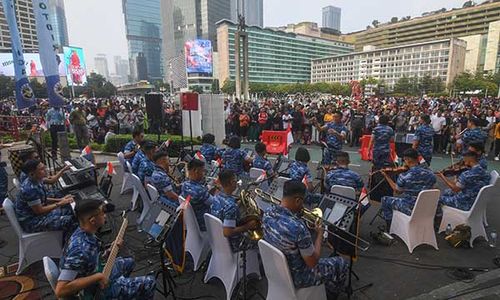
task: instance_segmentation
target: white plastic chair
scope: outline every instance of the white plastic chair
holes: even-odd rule
[[[278,188],[276,190],[273,194],[273,196],[277,197],[278,199],[282,199],[283,195],[283,189],[284,183],[290,180],[290,178],[279,176],[278,178],[274,179],[273,184],[275,180],[277,182],[277,186]]]
[[[268,281],[268,285],[267,300],[281,299],[300,300],[319,300],[326,299],[326,292],[324,284],[300,289],[296,289],[293,282],[286,258],[281,251],[264,240],[260,240],[258,244],[265,273]]]
[[[158,190],[153,186],[151,184],[147,184],[146,188],[150,198],[151,202],[154,202],[158,200],[159,196]]]
[[[333,185],[330,191],[331,194],[334,194],[342,196],[346,198],[357,200],[356,197],[356,193],[354,188],[345,186],[337,185]]]
[[[389,234],[394,234],[400,237],[406,244],[410,253],[418,246],[422,244],[427,244],[432,246],[437,250],[439,250],[437,244],[434,227],[434,220],[439,199],[440,194],[440,190],[436,189],[424,190],[419,193],[414,207],[410,216],[396,210],[393,210],[393,216]]]
[[[127,169],[127,163],[124,157],[124,156],[123,152],[119,152],[117,155],[119,161],[123,172],[122,184],[120,192],[120,194],[123,194],[128,191],[133,189],[130,179],[130,175],[131,173],[126,171]]]
[[[202,233],[200,229],[193,209],[190,204],[184,208],[183,219],[186,231],[185,251],[190,253],[194,263],[194,271],[196,271],[200,268],[201,264],[206,258],[210,249],[207,237],[207,235]],[[179,201],[182,205],[185,201],[184,197],[179,196]]]
[[[18,179],[14,177],[13,179],[13,183],[17,190],[18,189],[19,191],[20,187],[20,183]]]
[[[143,208],[140,216],[137,221],[137,225],[140,226],[142,223],[147,214],[148,214],[151,207],[151,200],[138,176],[134,174],[131,173],[130,176],[134,190],[132,198],[132,209],[135,209],[136,207],[138,197],[140,196],[143,204]]]
[[[240,253],[236,253],[232,252],[228,239],[223,234],[223,224],[219,219],[209,214],[204,214],[205,221],[207,229],[208,240],[212,249],[212,254],[204,280],[205,284],[213,277],[219,278],[223,282],[226,292],[227,300],[230,300],[233,291],[243,274],[241,267],[238,260]],[[250,274],[256,274],[261,277],[259,268],[258,251],[256,249],[246,251],[246,260],[247,258],[246,272],[247,276]]]
[[[487,241],[488,239],[485,229],[484,222],[484,217],[488,202],[498,196],[498,192],[493,185],[487,185],[482,187],[475,200],[473,205],[469,211],[465,211],[445,205],[442,206],[443,215],[439,230],[439,232],[445,231],[448,224],[453,228],[461,224],[465,224],[471,227],[470,247],[473,248],[473,241],[478,237],[483,236]]]
[[[18,237],[19,253],[18,268],[15,275],[19,275],[28,266],[35,262],[41,260],[44,256],[55,257],[59,258],[62,253],[62,231],[48,231],[36,233],[25,233],[22,229],[15,214],[13,203],[10,199],[6,198],[3,202],[3,206],[10,223]]]
[[[59,275],[59,269],[52,259],[48,256],[44,256],[43,259],[44,272],[51,287],[55,294],[55,292],[57,283]]]
[[[495,170],[493,170],[490,174],[490,182],[489,184],[494,186],[496,190],[497,193],[500,193],[500,181],[498,181],[499,175],[497,171]],[[486,227],[488,226],[487,217],[487,210],[484,211],[483,222]]]

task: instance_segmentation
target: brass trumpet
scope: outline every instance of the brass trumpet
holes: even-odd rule
[[[324,227],[325,232],[332,235],[346,243],[359,249],[365,251],[369,248],[370,244],[366,241],[353,234],[347,230],[341,228],[336,225],[323,220],[323,213],[320,208],[316,208],[312,210],[307,209],[303,208],[299,216],[305,221],[307,226],[311,229],[315,228],[318,224]],[[280,200],[272,195],[259,189],[255,189],[254,193],[264,201],[277,205],[281,205],[281,200]]]

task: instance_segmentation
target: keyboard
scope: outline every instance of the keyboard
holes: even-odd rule
[[[65,164],[70,167],[71,171],[75,172],[80,171],[86,169],[93,168],[94,166],[90,161],[82,157],[78,157],[76,158],[72,158],[67,161],[65,161]]]
[[[91,172],[87,171],[88,172],[77,172],[79,173],[72,172],[68,172],[64,173],[59,179],[59,183],[63,191],[68,191],[78,189],[90,185],[95,185],[95,177]]]

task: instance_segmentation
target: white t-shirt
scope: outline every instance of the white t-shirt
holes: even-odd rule
[[[439,117],[436,115],[432,115],[431,118],[431,123],[435,133],[441,133],[441,132],[443,128],[446,124],[446,118],[442,116],[440,117]]]
[[[282,117],[283,125],[283,129],[286,130],[289,128],[293,127],[292,126],[291,120],[293,119],[292,115],[288,114],[284,114]]]

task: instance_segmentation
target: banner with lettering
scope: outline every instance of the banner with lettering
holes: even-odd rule
[[[20,109],[25,109],[35,104],[34,99],[34,94],[27,77],[22,45],[21,43],[19,31],[17,25],[14,4],[14,0],[2,0],[3,9],[8,24],[11,37],[12,51],[14,69],[15,79],[15,92],[17,108]]]
[[[52,23],[53,18],[50,18],[50,12],[48,2],[48,0],[33,0],[33,8],[35,16],[39,46],[40,59],[42,64],[47,86],[49,101],[49,105],[53,107],[60,107],[65,104],[59,74],[59,64],[65,62],[62,62],[57,54],[58,47],[55,38],[55,27]]]

